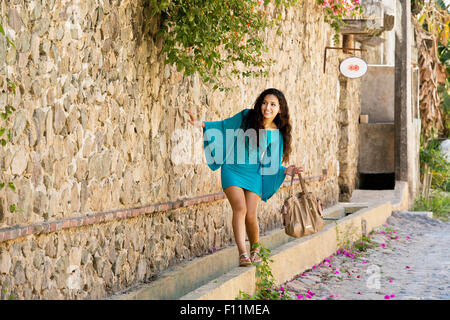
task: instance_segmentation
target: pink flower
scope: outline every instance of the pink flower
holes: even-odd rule
[[[307,292],[307,293],[312,296],[316,295],[315,294],[315,293],[310,291],[309,289]]]
[[[360,277],[360,275],[357,275],[358,280]]]
[[[335,296],[332,294],[331,293],[329,297],[331,297],[331,298]]]
[[[394,281],[391,279],[388,281],[391,283]]]
[[[408,236],[406,236],[406,239],[410,239],[410,237]]]
[[[365,264],[368,262],[364,260],[363,259],[362,263]]]
[[[297,297],[297,299],[303,299],[303,297],[300,293]]]
[[[390,298],[394,298],[395,296],[395,294],[391,294]]]
[[[317,268],[316,267],[315,264],[312,268],[313,269]]]
[[[305,295],[307,298],[311,298],[312,296],[308,294],[305,294]]]
[[[385,248],[385,246],[386,246],[384,242],[383,244],[382,242],[381,247]]]
[[[390,299],[390,296],[389,295],[385,295],[384,299]]]
[[[361,295],[361,292],[357,292],[357,294]]]
[[[406,266],[407,269],[410,269],[410,266]]]
[[[333,273],[338,274],[339,274],[339,271],[336,271]]]
[[[322,300],[327,300],[327,297],[323,297],[323,298],[320,299]]]
[[[308,276],[307,275],[303,273],[301,276],[306,277],[304,276]]]

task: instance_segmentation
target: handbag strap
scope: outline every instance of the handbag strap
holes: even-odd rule
[[[301,174],[302,173],[298,173],[298,175],[302,190],[305,193],[307,193],[306,185],[304,180]],[[291,177],[290,190],[290,196],[294,195],[293,194],[293,190],[292,185],[293,187],[294,176],[296,175],[292,175]]]
[[[292,196],[293,196],[293,187],[294,175],[291,176],[291,181],[289,191],[289,195]]]
[[[302,190],[306,195],[307,191],[306,185],[302,176],[301,173],[298,173],[299,180],[302,188]]]

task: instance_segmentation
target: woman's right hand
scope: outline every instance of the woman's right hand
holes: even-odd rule
[[[203,121],[196,120],[195,116],[191,113],[192,112],[186,109],[185,112],[189,114],[190,118],[190,119],[186,120],[190,123],[195,126],[199,126],[204,127]]]

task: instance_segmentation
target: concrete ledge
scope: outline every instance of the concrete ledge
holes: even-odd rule
[[[390,190],[369,190],[355,189],[352,194],[349,205],[354,204],[364,204],[368,205],[378,203],[383,203],[389,201],[392,205],[394,211],[409,210],[409,200],[408,183],[404,181],[400,181],[396,180],[394,189]],[[348,205],[345,203],[339,203],[344,205]]]
[[[394,188],[395,199],[391,201],[391,203],[393,207],[393,211],[409,210],[409,198],[408,183],[404,181],[397,181],[396,179],[395,184],[395,190]]]
[[[310,268],[314,265],[319,263],[326,257],[331,255],[337,251],[338,245],[336,236],[338,232],[348,233],[348,237],[355,240],[361,236],[362,232],[362,220],[366,222],[366,231],[369,232],[375,228],[381,226],[392,213],[392,206],[390,202],[374,204],[336,221],[336,224],[332,223],[327,224],[321,231],[313,235],[291,241],[273,250],[271,258],[275,261],[271,264],[272,272],[277,282],[282,283],[291,279],[303,271]],[[240,290],[244,291],[248,293],[253,293],[255,289],[255,266],[248,268],[238,268],[195,290],[181,297],[181,300],[202,300],[206,299],[223,300],[233,300],[238,296]]]
[[[177,299],[183,295],[227,273],[236,269],[242,270],[242,268],[238,268],[238,255],[237,247],[234,245],[216,251],[216,252],[184,262],[163,272],[159,277],[147,284],[141,284],[136,287],[132,287],[125,292],[117,294],[109,298],[115,300],[156,300]],[[277,229],[260,238],[261,243],[267,248],[272,249],[277,247],[294,239],[286,235],[283,229]],[[250,249],[247,240],[247,248]]]
[[[115,300],[153,300],[176,299],[201,286],[206,284],[210,281],[224,276],[227,280],[233,272],[240,273],[234,269],[243,271],[242,268],[238,268],[237,246],[231,246],[220,250],[211,254],[188,261],[164,271],[160,276],[149,283],[130,288],[125,292],[117,294],[109,298]],[[261,243],[267,248],[271,250],[296,239],[286,235],[283,228],[269,232],[260,238]],[[337,219],[341,218],[345,216],[345,209],[343,205],[339,204],[325,209],[323,213],[325,217],[333,217]],[[215,285],[208,283],[208,288]],[[330,224],[333,221],[325,221]],[[249,245],[247,241],[247,246],[249,251]]]

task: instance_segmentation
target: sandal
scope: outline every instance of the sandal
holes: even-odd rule
[[[252,261],[251,260],[248,255],[247,253],[244,253],[239,256],[239,266],[243,267],[244,266],[250,266]]]
[[[262,260],[260,256],[258,255],[259,251],[257,250],[255,250],[250,252],[251,261],[255,263],[260,263]]]

